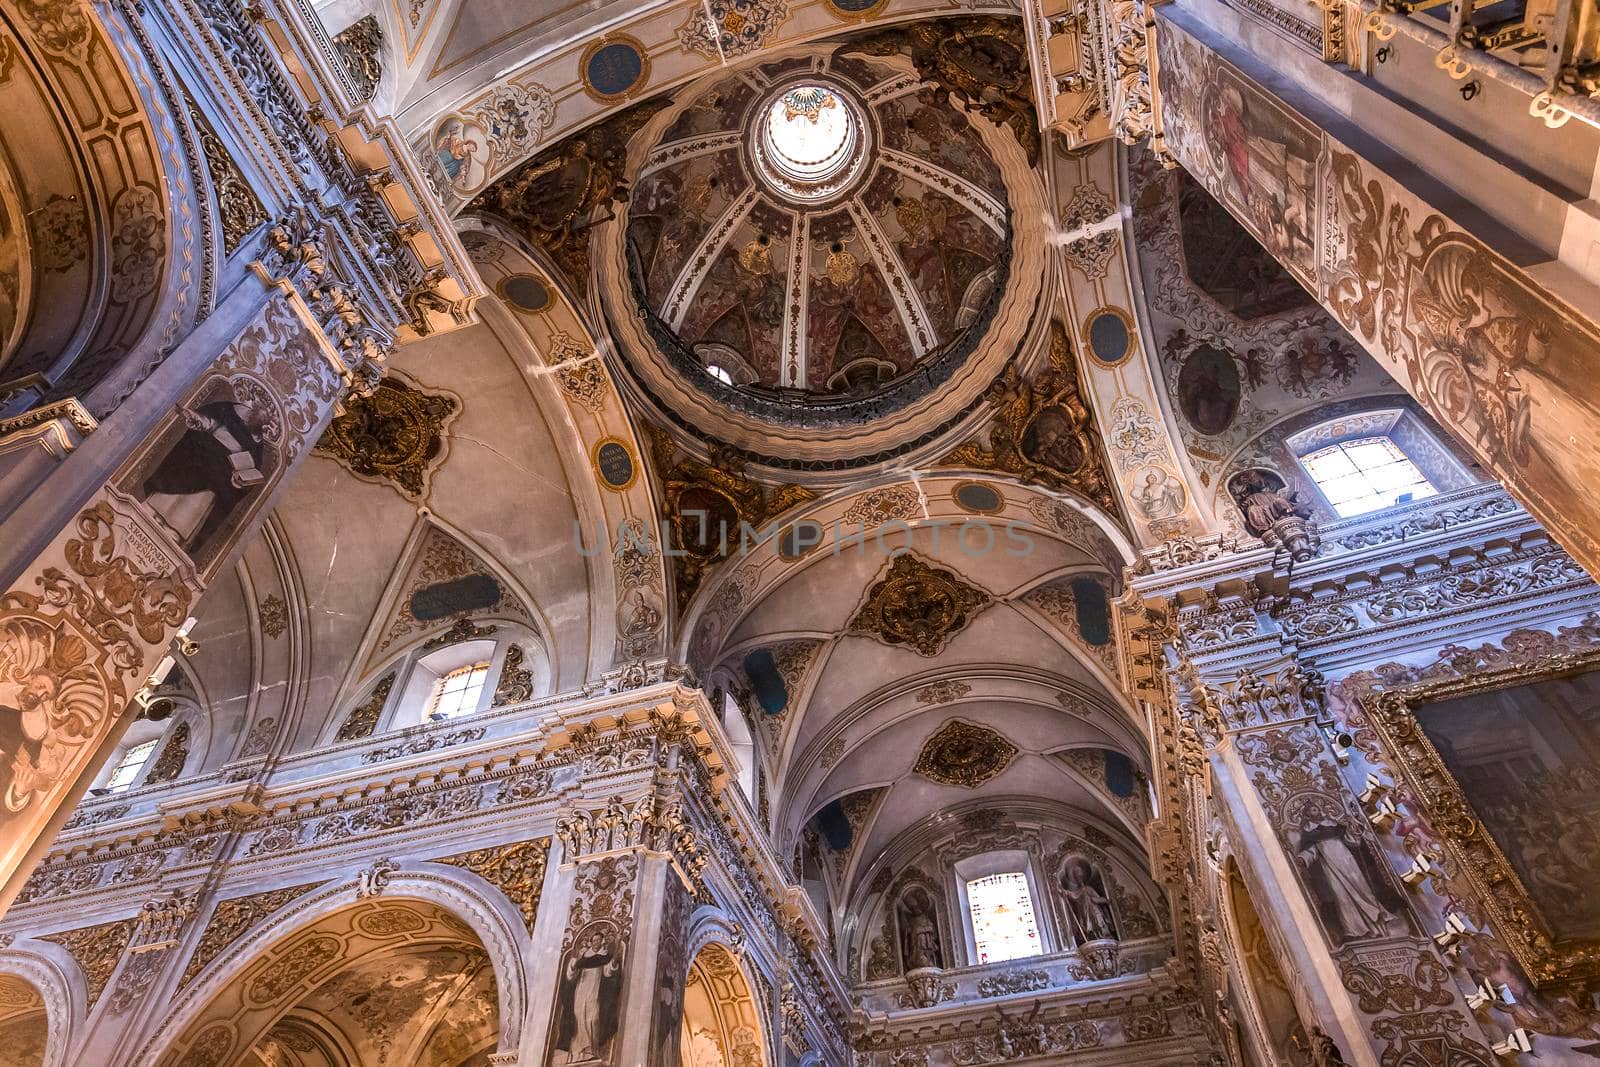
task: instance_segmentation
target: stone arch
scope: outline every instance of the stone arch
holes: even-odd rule
[[[19,947],[0,954],[0,1033],[15,1042],[0,1049],[0,1067],[63,1067],[72,1062],[67,1055],[78,1038],[85,1011],[85,993],[80,976],[75,986],[63,964],[40,951]],[[70,960],[64,950],[56,950]]]
[[[655,544],[658,509],[648,461],[648,445],[631,420],[606,354],[610,344],[602,324],[598,324],[549,259],[495,219],[469,216],[458,223],[483,282],[499,296],[479,302],[478,313],[495,337],[520,356],[531,385],[561,447],[561,458],[582,527],[574,532],[587,567],[590,594],[597,608],[590,641],[589,676],[666,651],[670,628],[665,561]],[[529,291],[544,301],[537,307],[525,300]]]
[[[1287,1051],[1296,1039],[1303,1048],[1307,1039],[1289,985],[1235,859],[1229,855],[1219,875],[1218,899],[1228,938],[1232,943],[1230,978],[1239,982],[1236,999],[1244,1015],[1238,1037],[1249,1062],[1255,1067],[1275,1067],[1288,1062]]]
[[[212,219],[196,199],[204,178],[173,87],[162,69],[150,66],[155,50],[141,29],[110,9],[72,8],[55,17],[23,7],[20,18],[5,19],[0,35],[12,38],[16,60],[7,79],[8,106],[0,117],[0,142],[29,146],[28,166],[0,179],[1,244],[14,260],[13,322],[0,323],[0,379],[27,382],[8,398],[10,408],[75,395],[94,416],[104,418],[155,367],[185,324],[192,322],[211,285],[213,266],[205,257]]]
[[[416,960],[428,953],[453,951],[456,972],[469,965],[488,975],[496,1019],[488,1052],[518,1047],[525,1015],[525,965],[520,948],[524,936],[508,902],[492,899],[468,878],[428,870],[392,872],[382,893],[358,899],[349,881],[315,890],[280,909],[201,968],[180,991],[165,1022],[132,1062],[152,1067],[229,1067],[264,1038],[279,1020],[361,964]],[[394,1053],[423,1048],[413,1034]]]
[[[681,1035],[681,1061],[685,1067],[756,1067],[769,1062],[762,1010],[753,985],[735,953],[726,944],[715,940],[706,942],[694,956],[685,979],[684,1008]]]

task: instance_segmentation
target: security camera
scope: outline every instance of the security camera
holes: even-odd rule
[[[1515,999],[1507,985],[1503,984],[1495,985],[1486,979],[1479,981],[1473,991],[1467,995],[1465,999],[1469,1007],[1476,1012],[1490,1006],[1509,1006],[1515,1003]]]
[[[1495,1055],[1503,1057],[1532,1052],[1531,1036],[1524,1028],[1518,1027],[1509,1033],[1503,1041],[1491,1045],[1491,1050]]]
[[[1444,929],[1438,933],[1434,934],[1432,939],[1438,947],[1448,955],[1453,957],[1459,950],[1459,945],[1461,938],[1469,928],[1465,920],[1456,912],[1450,912],[1446,917]]]

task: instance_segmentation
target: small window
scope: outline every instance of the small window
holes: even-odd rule
[[[1437,490],[1399,446],[1387,435],[1340,442],[1304,456],[1300,461],[1340,517],[1352,517],[1398,504],[1436,495]]]
[[[989,875],[965,882],[978,963],[990,963],[1039,955],[1042,950],[1027,878],[1023,872],[1009,872]]]
[[[439,720],[475,712],[488,674],[489,663],[481,662],[453,670],[438,679],[428,710],[430,719]]]
[[[126,750],[107,782],[106,789],[110,791],[120,791],[129,788],[138,778],[159,742],[159,738],[135,745]]]
[[[727,385],[732,385],[733,381],[731,373],[722,366],[715,364],[710,364],[706,368],[711,377]]]

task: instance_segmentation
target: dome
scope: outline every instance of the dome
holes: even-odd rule
[[[948,380],[977,347],[1008,278],[1012,210],[1001,168],[976,128],[942,91],[894,65],[853,55],[822,53],[756,66],[690,93],[654,141],[630,197],[626,233],[631,285],[651,338],[677,374],[727,407],[773,422],[845,425],[898,411]]]

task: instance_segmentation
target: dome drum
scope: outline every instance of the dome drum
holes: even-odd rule
[[[931,444],[967,416],[1006,363],[1037,333],[1036,304],[1049,276],[1044,232],[1018,232],[1013,221],[1044,210],[1037,178],[1008,132],[959,109],[946,89],[920,79],[897,57],[857,55],[847,46],[809,46],[794,55],[707,78],[649,123],[629,167],[632,188],[626,218],[603,224],[595,285],[633,390],[681,430],[774,468],[814,471],[851,469],[892,459]]]

